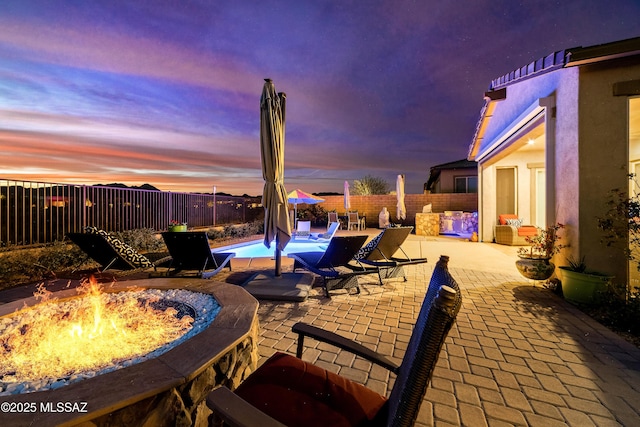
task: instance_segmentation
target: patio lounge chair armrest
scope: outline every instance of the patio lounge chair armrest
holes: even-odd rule
[[[236,427],[241,427],[245,426],[250,427],[256,426],[267,427],[286,427],[285,425],[272,418],[247,402],[226,387],[219,387],[208,394],[206,401],[207,405],[215,414],[218,417],[224,421],[225,425]]]
[[[344,350],[348,351],[369,361],[383,367],[396,374],[398,373],[399,365],[382,355],[358,343],[339,335],[302,322],[298,322],[292,327],[292,331],[298,334],[297,358],[301,358],[304,345],[304,337],[308,336],[320,341],[333,345]]]

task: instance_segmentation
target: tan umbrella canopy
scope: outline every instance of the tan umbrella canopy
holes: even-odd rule
[[[276,277],[281,275],[281,252],[291,239],[291,227],[288,216],[287,192],[284,186],[284,159],[285,137],[285,103],[286,95],[282,93],[276,93],[274,85],[270,78],[265,80],[260,103],[260,142],[263,178],[265,182],[262,201],[265,211],[264,236],[264,244],[268,249],[274,239],[276,243],[275,254],[276,267],[275,272]]]
[[[396,216],[398,220],[402,220],[406,219],[405,193],[405,179],[404,175],[398,175],[397,178],[396,185],[397,205]]]

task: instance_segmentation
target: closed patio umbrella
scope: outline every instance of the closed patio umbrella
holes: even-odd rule
[[[291,239],[291,228],[288,216],[287,194],[284,185],[284,155],[285,133],[285,103],[286,95],[282,93],[277,94],[273,82],[266,78],[260,102],[260,142],[263,178],[265,182],[262,201],[265,211],[264,236],[264,244],[268,249],[274,239],[276,243],[275,254],[275,276],[281,276],[281,252]]]
[[[405,183],[405,175],[398,175],[396,183],[397,206],[396,215],[398,220],[402,220],[406,219],[406,208],[404,198],[405,200],[405,189],[404,191]]]
[[[297,189],[288,194],[287,199],[289,203],[293,203],[294,205],[295,214],[294,218],[297,219],[297,204],[315,204],[320,203],[325,201],[324,199],[320,198],[309,193],[303,191],[299,189]]]
[[[351,209],[350,200],[350,195],[349,184],[346,180],[344,183],[344,207],[347,214],[347,216],[350,209]]]

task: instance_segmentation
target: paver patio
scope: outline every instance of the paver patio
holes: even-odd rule
[[[463,306],[445,345],[417,423],[421,426],[496,426],[519,425],[544,426],[640,426],[640,350],[614,334],[550,291],[520,276],[515,268],[516,248],[484,243],[474,243],[449,238],[412,236],[405,246],[412,255],[427,256],[430,263],[406,267],[408,280],[392,279],[382,287],[377,284],[375,275],[360,278],[362,291],[358,296],[336,291],[329,300],[318,290],[304,303],[261,302],[259,312],[261,327],[260,353],[265,359],[276,351],[295,353],[296,336],[291,333],[291,326],[298,321],[308,322],[356,339],[389,356],[400,358],[403,354],[435,263],[441,254],[450,256],[449,268],[463,291]],[[362,383],[382,393],[388,393],[393,380],[385,370],[326,345],[307,340],[303,358]],[[266,261],[265,266],[272,265],[274,261]]]
[[[259,310],[261,329],[259,348],[263,361],[277,350],[295,354],[296,336],[290,332],[294,322],[304,321],[358,340],[387,355],[399,359],[403,355],[435,263],[441,254],[450,256],[449,269],[463,291],[463,306],[445,344],[418,419],[418,426],[496,426],[519,425],[544,426],[640,426],[640,349],[626,342],[553,293],[521,277],[515,268],[516,249],[493,244],[468,242],[449,238],[411,235],[404,248],[415,256],[427,256],[429,263],[406,267],[408,281],[393,279],[379,287],[376,275],[360,277],[362,293],[352,296],[343,291],[334,291],[330,300],[315,288],[307,301],[300,303],[262,301]],[[362,383],[384,394],[388,392],[393,379],[387,371],[330,346],[307,340],[303,358]],[[213,279],[232,281],[243,274],[249,261],[233,260],[233,273],[222,272]],[[252,260],[250,269],[273,268],[273,260]],[[283,270],[291,267],[290,259],[283,258]],[[366,230],[371,236],[378,230]]]

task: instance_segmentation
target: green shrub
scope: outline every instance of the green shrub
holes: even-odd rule
[[[211,228],[207,230],[208,239],[213,240],[221,240],[225,238],[225,230],[223,227],[222,229],[218,228]]]
[[[43,280],[53,277],[58,273],[71,270],[78,267],[83,269],[95,266],[95,262],[88,260],[85,264],[79,265],[82,259],[86,258],[86,254],[75,245],[67,242],[58,241],[40,248],[18,249],[8,250],[0,253],[0,289]],[[162,252],[167,250],[162,238],[152,229],[147,228],[111,233],[116,237],[140,252]],[[263,221],[254,222],[235,226],[230,225],[223,228],[212,228],[207,231],[208,237],[213,240],[248,237],[263,233]]]
[[[22,249],[11,250],[0,254],[0,289],[8,288],[25,283],[34,282],[54,277],[56,272],[70,270],[78,266],[79,261],[85,257],[84,253],[78,248],[65,242],[57,241],[49,245],[40,248]]]
[[[615,330],[622,331],[636,335],[640,335],[640,323],[637,322],[640,317],[640,287],[628,287],[625,285],[610,284],[603,296],[602,304],[596,310],[596,314],[599,321]]]
[[[263,221],[254,221],[254,222],[237,225],[227,225],[221,228],[217,227],[208,229],[207,234],[210,240],[220,240],[242,238],[249,237],[264,233],[264,225]]]
[[[166,247],[163,240],[154,229],[149,228],[137,229],[110,233],[136,250],[140,252],[158,252],[165,251]]]
[[[36,248],[8,250],[0,254],[0,289],[7,288],[26,283],[36,282],[53,277],[58,273],[71,270],[75,268],[87,268],[97,265],[89,259],[81,265],[79,264],[87,255],[75,245],[60,240],[46,246]],[[112,233],[116,237],[140,252],[161,252],[166,250],[163,240],[153,229],[139,229]]]
[[[298,212],[298,219],[306,220],[311,221],[314,226],[327,226],[327,211],[321,206],[316,204],[314,205],[310,205],[305,209]]]

